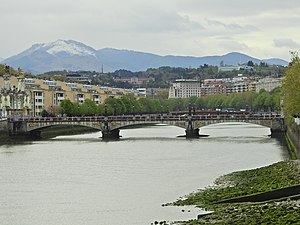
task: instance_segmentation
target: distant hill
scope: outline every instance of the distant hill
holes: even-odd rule
[[[15,67],[19,67],[26,71],[30,71],[34,74],[37,74],[55,70],[70,70],[74,71],[83,70],[95,71],[100,72],[103,66],[104,72],[111,72],[120,69],[124,69],[134,71],[144,71],[148,68],[157,68],[162,66],[181,67],[190,67],[195,68],[205,64],[217,66],[222,60],[224,64],[235,65],[246,63],[249,61],[256,63],[265,62],[271,65],[286,65],[289,63],[281,59],[257,59],[241,53],[234,52],[221,56],[206,56],[202,57],[182,56],[171,56],[173,55],[164,56],[148,53],[140,52],[129,50],[121,50],[110,48],[106,48],[98,50],[76,41],[70,40],[58,40],[54,42],[41,44],[36,44],[21,53],[3,60],[2,63]]]
[[[1,63],[4,59],[5,58],[0,57],[0,61]]]

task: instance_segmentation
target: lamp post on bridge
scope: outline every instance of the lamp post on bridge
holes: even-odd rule
[[[188,108],[189,113],[187,114],[190,116],[195,115],[196,111],[196,108],[194,103],[192,104],[193,103],[189,103]]]
[[[117,114],[117,112],[118,108],[116,104],[114,104],[113,108],[114,106],[114,116],[118,115]]]
[[[106,117],[108,115],[107,110],[107,104],[105,102],[104,109],[104,116]]]

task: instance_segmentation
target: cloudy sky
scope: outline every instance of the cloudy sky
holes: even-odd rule
[[[300,51],[300,0],[254,0],[250,1],[234,0],[91,0],[53,0],[49,1],[33,0],[0,0],[1,9],[0,14],[0,57],[5,58],[19,53],[34,44],[52,42],[58,39],[75,40],[97,49],[108,47],[148,52],[163,55],[190,55],[194,56],[221,55],[234,51],[238,51],[260,59],[274,57],[290,60],[290,51]]]

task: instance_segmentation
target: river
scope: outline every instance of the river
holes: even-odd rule
[[[120,140],[106,142],[99,139],[100,132],[81,135],[61,136],[49,140],[31,141],[13,145],[0,145],[0,217],[1,225],[132,225],[145,225],[155,221],[194,219],[200,211],[192,208],[184,209],[176,207],[161,207],[165,203],[172,202],[181,197],[200,188],[211,185],[218,176],[234,171],[260,167],[290,158],[287,149],[276,140],[268,137],[269,129],[258,125],[239,123],[224,123],[201,128],[201,133],[210,135],[209,137],[192,140],[176,137],[185,133],[181,128],[166,126],[159,126],[122,130]]]

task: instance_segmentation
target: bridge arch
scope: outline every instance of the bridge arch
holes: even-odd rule
[[[199,128],[199,129],[203,127],[216,124],[229,123],[238,123],[253,124],[258,125],[272,129],[272,121],[268,121],[250,120],[241,120],[239,121],[235,120],[229,121],[231,120],[222,120],[224,121],[218,120],[210,120],[208,121],[201,121],[201,124],[200,124],[196,122],[195,124],[195,128]]]
[[[199,129],[202,127],[207,125],[228,122],[240,122],[256,124],[271,128],[271,132],[277,130],[282,132],[284,128],[283,118],[276,117],[277,115],[262,116],[244,115],[183,115],[185,116],[171,115],[152,114],[150,115],[141,115],[97,117],[66,117],[58,118],[54,117],[44,118],[31,118],[27,119],[23,118],[16,120],[12,118],[8,120],[8,134],[17,135],[24,133],[37,133],[44,129],[51,127],[68,127],[72,126],[85,127],[101,131],[104,137],[119,137],[119,129],[135,126],[145,126],[149,125],[162,124],[174,126],[186,129],[186,137],[199,137]]]
[[[92,128],[92,129],[101,131],[101,129],[96,128],[92,126],[81,124],[49,124],[51,125],[46,125],[38,127],[36,127],[32,129],[29,129],[26,131],[30,132],[41,131],[49,128],[53,128],[55,127],[60,128],[77,127],[83,127]]]

